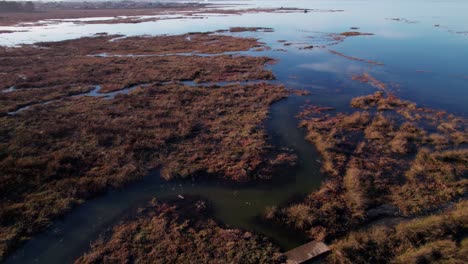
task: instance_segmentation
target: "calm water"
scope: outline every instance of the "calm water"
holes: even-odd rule
[[[266,127],[273,142],[279,146],[292,148],[298,155],[301,161],[298,169],[285,174],[271,183],[253,186],[235,187],[219,183],[166,183],[161,181],[156,171],[141,181],[121,190],[111,192],[87,203],[56,223],[50,230],[30,241],[10,259],[8,263],[68,263],[82,253],[99,233],[153,197],[161,198],[192,194],[207,198],[213,203],[216,218],[230,226],[248,229],[263,233],[277,241],[285,250],[304,242],[303,238],[281,230],[269,228],[258,223],[255,219],[269,206],[282,205],[296,195],[303,195],[316,189],[325,177],[319,173],[320,163],[313,147],[304,140],[304,134],[297,126],[298,122],[294,117],[305,102],[334,107],[349,112],[349,100],[354,96],[374,92],[375,88],[351,80],[352,75],[368,72],[378,79],[390,85],[390,89],[399,96],[426,106],[445,110],[461,115],[468,114],[468,36],[456,32],[468,31],[468,1],[328,1],[310,1],[266,1],[240,2],[251,7],[298,7],[325,10],[345,10],[341,12],[315,12],[287,14],[253,14],[222,16],[208,16],[204,19],[169,20],[136,24],[108,25],[78,25],[71,23],[52,24],[48,26],[25,28],[30,31],[0,35],[0,45],[15,45],[40,41],[60,40],[92,35],[101,32],[113,34],[138,35],[178,34],[197,31],[210,31],[237,26],[252,26],[271,27],[276,30],[271,33],[250,33],[241,35],[257,37],[271,47],[271,51],[242,53],[257,56],[269,56],[279,60],[275,65],[269,66],[278,78],[277,82],[290,87],[310,90],[312,95],[304,97],[293,96],[273,105]],[[327,33],[350,31],[350,27],[360,27],[359,31],[376,34],[372,36],[349,37],[343,42],[330,47],[301,50],[302,46],[330,44],[322,37]],[[382,62],[385,66],[375,66],[362,62],[350,60],[330,53],[328,48],[350,56]],[[284,40],[295,44],[287,46],[277,40]],[[404,21],[394,21],[387,18],[404,18]]]

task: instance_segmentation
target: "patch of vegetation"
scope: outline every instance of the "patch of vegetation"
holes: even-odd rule
[[[217,87],[192,87],[174,84],[160,86],[156,85],[138,89],[129,95],[118,96],[112,100],[90,97],[76,98],[36,107],[34,112],[0,119],[2,124],[0,145],[2,150],[0,165],[2,172],[0,189],[2,193],[0,221],[5,245],[14,245],[8,238],[18,241],[26,239],[33,233],[49,225],[51,220],[67,211],[77,204],[110,187],[119,187],[146,174],[148,168],[162,166],[162,175],[167,179],[203,176],[222,177],[230,180],[243,181],[254,179],[267,179],[271,177],[271,166],[281,166],[291,161],[282,155],[268,157],[272,150],[266,142],[266,135],[260,123],[267,117],[268,105],[288,95],[284,87],[264,84],[242,86],[236,85]]]
[[[351,60],[368,63],[368,64],[375,65],[383,66],[384,64],[380,62],[369,60],[364,59],[350,56],[344,54],[336,51],[334,50],[329,49],[328,51],[331,53],[344,58]],[[364,82],[368,82],[369,81],[362,78],[364,77],[358,77],[353,76],[353,80],[355,80],[355,78],[360,81]]]
[[[273,28],[259,27],[231,27],[229,30],[229,32],[233,33],[240,32],[272,32],[274,31]]]
[[[78,93],[90,90],[92,86],[98,85],[102,87],[101,92],[110,92],[143,83],[178,81],[213,82],[230,81],[267,80],[274,79],[273,73],[264,69],[264,64],[273,62],[270,58],[226,55],[222,55],[210,57],[176,55],[180,53],[193,52],[220,53],[237,50],[244,50],[261,45],[254,39],[237,38],[226,36],[215,36],[200,33],[175,36],[151,37],[134,37],[111,41],[115,36],[105,36],[24,46],[20,48],[6,48],[0,49],[0,89],[2,90],[14,86],[16,91],[8,93],[0,93],[0,115],[34,103],[63,98]],[[89,56],[98,53],[106,56]]]
[[[351,230],[368,225],[375,220],[391,217],[417,217],[441,208],[467,196],[468,151],[466,147],[467,127],[467,120],[439,111],[419,107],[413,103],[382,92],[352,99],[351,105],[359,110],[349,114],[342,113],[331,114],[329,108],[317,107],[307,107],[298,117],[302,119],[301,126],[307,130],[307,139],[313,143],[322,156],[323,162],[322,170],[331,176],[319,190],[309,195],[301,202],[296,202],[284,208],[268,212],[268,217],[274,222],[287,225],[308,235],[311,239],[331,242],[348,234]],[[375,250],[386,250],[376,246]],[[422,254],[420,250],[413,254]],[[440,244],[433,244],[435,249]]]
[[[372,33],[365,33],[353,31],[349,32],[335,33],[313,32],[317,35],[309,37],[316,40],[320,40],[320,42],[324,42],[327,44],[322,44],[316,43],[318,44],[313,47],[324,48],[336,45],[344,41],[349,37],[362,36],[366,36],[375,35]],[[331,53],[353,60],[361,61],[376,65],[384,65],[382,64],[377,62],[365,60],[348,56],[341,53],[335,51],[329,50]]]
[[[339,34],[342,36],[348,37],[355,36],[362,36],[365,35],[363,36],[375,35],[372,33],[366,33],[354,31],[349,31],[347,32],[343,32]]]
[[[375,226],[365,230],[352,232],[344,238],[334,243],[332,252],[328,257],[326,262],[335,263],[443,263],[466,263],[468,260],[468,239],[467,235],[468,227],[468,201],[463,201],[456,204],[451,208],[436,214],[422,217],[407,221],[403,221],[393,226]]]
[[[107,35],[88,38],[87,37],[57,42],[50,42],[36,43],[35,45],[23,47],[20,49],[29,48],[34,52],[37,47],[45,49],[45,52],[52,55],[69,54],[85,55],[102,53],[113,54],[143,54],[164,55],[178,53],[192,53],[217,54],[225,52],[246,50],[263,46],[263,43],[258,42],[256,38],[243,38],[220,35],[215,35],[210,32],[198,32],[194,33],[189,33],[181,35],[161,36],[154,37],[146,36],[124,37],[120,35]]]
[[[285,259],[279,252],[279,248],[263,237],[237,229],[229,229],[218,224],[207,215],[206,203],[202,200],[190,199],[186,199],[173,202],[157,202],[153,200],[149,206],[140,210],[136,217],[123,222],[113,227],[108,234],[92,244],[90,251],[75,261],[76,264],[81,263],[284,263]]]
[[[283,86],[260,83],[245,85],[208,86],[192,87],[177,83],[158,83],[164,80],[196,79],[221,81],[272,78],[271,73],[263,69],[263,65],[271,59],[223,55],[214,57],[172,56],[140,58],[99,58],[86,56],[91,50],[107,52],[106,48],[122,54],[145,48],[137,47],[140,39],[109,42],[107,37],[83,43],[83,39],[4,50],[9,56],[3,57],[2,70],[17,68],[16,73],[0,77],[15,86],[14,91],[1,94],[10,98],[15,104],[5,103],[5,109],[29,101],[43,101],[60,98],[55,102],[34,106],[34,111],[26,111],[14,116],[0,116],[0,190],[3,194],[0,201],[0,260],[24,241],[50,225],[51,221],[92,197],[110,188],[120,187],[147,174],[150,168],[160,168],[165,179],[210,177],[242,182],[257,179],[270,179],[277,166],[287,166],[295,160],[290,154],[277,151],[267,144],[262,122],[267,118],[269,105],[289,95]],[[157,81],[136,89],[127,95],[121,94],[110,100],[98,97],[69,97],[70,93],[88,91],[90,87],[82,84],[86,82],[108,83],[107,90],[142,82]],[[205,40],[214,38],[205,34],[190,34],[189,36],[202,39],[197,45],[203,47]],[[228,39],[242,44],[242,39],[222,37],[218,40],[227,41],[225,50],[234,49]],[[192,40],[174,42],[172,53],[185,49],[182,45]],[[42,59],[41,52],[50,53],[52,58]],[[158,50],[157,46],[147,44],[148,49]],[[158,44],[157,37],[148,40]],[[93,43],[89,51],[85,43]],[[243,39],[251,46],[253,40]],[[177,36],[184,40],[188,35]],[[102,47],[93,47],[100,42]],[[114,45],[122,47],[120,52]]]
[[[374,87],[383,91],[385,91],[387,87],[388,86],[384,83],[378,80],[368,73],[367,72],[360,75],[354,75],[352,76],[352,80],[358,81],[363,83],[367,83]],[[379,93],[380,94],[376,94],[376,96],[380,97],[383,95]]]

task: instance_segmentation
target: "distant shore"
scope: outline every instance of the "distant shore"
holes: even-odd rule
[[[34,11],[22,11],[0,12],[0,26],[14,26],[23,23],[33,23],[50,19],[67,19],[90,18],[106,17],[129,16],[136,16],[155,15],[173,11],[194,11],[208,6],[207,4],[189,3],[167,3],[163,4],[157,3],[153,3],[121,2],[112,3],[112,6],[104,5],[105,3],[56,3],[37,3]]]

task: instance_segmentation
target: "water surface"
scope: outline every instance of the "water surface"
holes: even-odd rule
[[[195,182],[171,183],[163,182],[156,171],[140,181],[120,190],[112,191],[85,204],[55,223],[50,230],[28,242],[25,246],[9,259],[8,263],[69,263],[86,250],[90,242],[104,230],[127,214],[144,205],[153,197],[162,198],[190,195],[202,196],[213,204],[215,218],[229,226],[257,231],[270,237],[286,250],[303,243],[303,238],[287,231],[262,225],[256,220],[268,206],[282,206],[294,197],[307,194],[318,188],[326,176],[320,174],[320,158],[311,145],[304,140],[304,131],[297,128],[298,120],[294,117],[305,103],[334,107],[342,111],[350,111],[349,101],[353,96],[368,94],[376,91],[374,87],[351,80],[352,75],[367,72],[389,85],[389,89],[398,96],[432,108],[442,109],[461,115],[468,114],[468,36],[455,33],[468,30],[468,20],[465,13],[468,8],[468,2],[463,0],[441,1],[388,1],[355,0],[341,1],[316,0],[312,1],[256,1],[234,2],[253,7],[299,7],[317,10],[306,13],[260,13],[228,16],[208,15],[203,19],[164,20],[137,24],[102,25],[85,25],[66,22],[37,27],[27,27],[28,32],[20,32],[0,35],[0,45],[15,45],[40,41],[54,41],[92,35],[101,32],[112,34],[137,35],[183,34],[188,32],[213,31],[234,26],[271,27],[275,32],[242,33],[237,35],[256,37],[272,48],[267,51],[251,51],[239,53],[257,56],[267,56],[277,59],[277,63],[268,67],[273,71],[277,78],[276,82],[285,84],[288,88],[309,90],[311,95],[302,97],[294,96],[274,104],[265,126],[273,144],[293,149],[300,159],[298,168],[282,175],[271,182],[240,187],[214,182]],[[332,43],[324,37],[329,33],[349,32],[351,27],[359,27],[359,31],[372,33],[376,35],[351,37],[336,45],[323,48],[300,49],[308,45],[320,46]],[[383,67],[352,60],[330,53],[329,49],[354,57],[381,62]],[[293,45],[286,46],[277,40],[285,40]],[[323,12],[327,10],[345,10],[342,12]]]

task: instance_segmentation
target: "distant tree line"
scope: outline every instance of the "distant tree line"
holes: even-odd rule
[[[3,12],[31,12],[35,11],[35,7],[34,3],[29,1],[27,2],[6,1],[0,1],[0,13]]]

